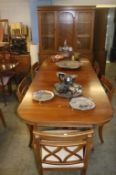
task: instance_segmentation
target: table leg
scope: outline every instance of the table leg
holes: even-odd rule
[[[101,143],[104,143],[103,136],[103,130],[104,124],[100,125],[98,129],[99,135],[99,136]]]
[[[27,125],[29,129],[30,136],[29,147],[32,147],[33,135],[33,125],[31,125],[27,124]]]

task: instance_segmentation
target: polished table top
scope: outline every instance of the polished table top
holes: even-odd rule
[[[106,122],[110,121],[112,118],[112,108],[107,96],[102,86],[89,61],[85,59],[82,59],[82,65],[80,69],[76,70],[64,70],[58,67],[49,59],[42,64],[42,65],[36,75],[26,94],[18,108],[18,113],[21,119],[23,119],[26,123],[31,124],[37,124],[40,126],[72,126],[82,125],[80,124],[89,125],[87,124],[99,125]],[[56,96],[52,100],[45,102],[37,102],[32,99],[32,93],[35,91],[42,90],[40,89],[45,89],[53,91],[53,87],[56,82],[58,82],[58,78],[55,73],[59,71],[62,71],[68,73],[76,74],[77,75],[76,82],[82,85],[83,89],[83,96],[89,97],[93,99],[96,105],[97,106],[93,109],[84,111],[73,109],[69,106],[69,102],[70,100],[65,98]]]

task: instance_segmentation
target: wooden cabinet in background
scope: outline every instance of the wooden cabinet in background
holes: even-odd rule
[[[88,55],[92,55],[93,51],[93,44],[94,24],[95,8],[92,6],[85,6],[87,7],[81,6],[76,6],[72,7],[68,6],[43,6],[38,8],[38,14],[39,34],[39,47],[40,59],[45,58],[45,54],[46,55],[54,54],[58,52],[60,47],[63,47],[65,40],[67,43],[68,47],[72,47],[73,51],[77,51],[82,53],[83,54]],[[39,61],[42,62],[42,60]]]
[[[106,8],[98,8],[96,9],[95,18],[95,28],[94,43],[94,59],[98,62],[100,69],[100,75],[105,74],[106,60],[106,50],[105,46],[106,38],[107,22],[108,9]]]

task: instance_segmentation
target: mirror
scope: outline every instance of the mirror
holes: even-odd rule
[[[6,19],[0,19],[0,42],[9,42],[9,29],[8,20]]]

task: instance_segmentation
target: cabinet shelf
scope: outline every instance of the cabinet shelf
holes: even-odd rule
[[[81,21],[77,22],[78,26],[80,24],[86,24],[86,25],[91,23],[91,21],[86,22],[88,21],[83,22],[79,22]]]
[[[42,35],[42,38],[54,38],[56,36],[52,35],[48,34],[49,35],[45,34],[47,35]]]
[[[53,26],[55,24],[53,22],[49,23],[51,22],[44,23],[46,22],[42,23],[42,26],[49,26],[47,25]]]
[[[92,37],[88,34],[78,34],[77,37],[82,38],[89,38]]]

